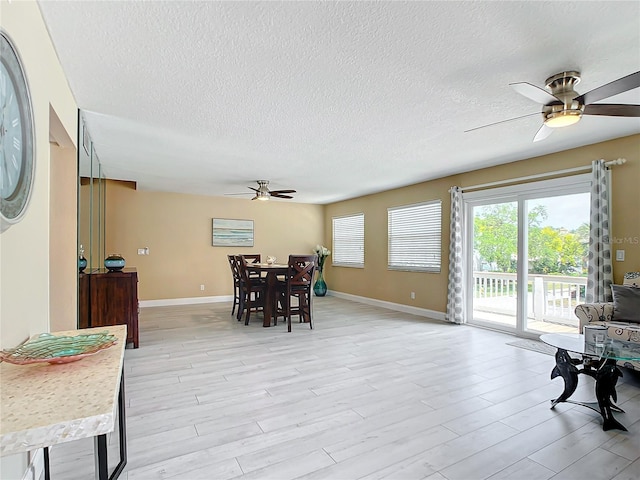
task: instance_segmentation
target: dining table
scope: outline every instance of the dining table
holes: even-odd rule
[[[277,289],[278,275],[286,275],[288,270],[288,264],[264,263],[249,263],[245,266],[249,272],[255,272],[261,275],[266,275],[266,290],[265,294],[263,327],[270,327],[272,324],[272,318],[275,318],[277,314]]]

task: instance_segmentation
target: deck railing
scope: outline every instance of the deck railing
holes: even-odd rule
[[[587,277],[528,274],[528,283],[527,316],[532,320],[577,325],[577,319],[574,314],[574,309],[577,304],[585,302],[585,296]],[[475,271],[473,278],[473,287],[474,309],[499,314],[515,314],[516,306],[517,278],[515,273],[479,272]]]

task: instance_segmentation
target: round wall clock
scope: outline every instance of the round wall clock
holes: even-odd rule
[[[35,147],[33,114],[28,85],[20,59],[14,46],[7,34],[0,29],[0,223],[0,232],[4,231],[12,225],[20,221],[25,212],[29,202],[33,185],[35,157]]]

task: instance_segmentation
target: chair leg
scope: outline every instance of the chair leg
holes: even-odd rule
[[[234,315],[235,311],[237,296],[237,288],[235,282],[234,285],[233,293],[234,299],[233,297],[232,313],[230,314]]]
[[[300,319],[300,323],[306,322],[306,319],[309,318],[309,322],[310,320],[310,315],[308,316],[308,311],[307,313],[308,307],[307,298],[305,294],[300,294],[298,298],[299,298],[299,308],[300,316],[299,314]]]
[[[286,307],[285,309],[287,322],[288,332],[291,332],[291,318],[292,314],[291,311],[291,298],[288,292],[286,295],[285,293],[285,299]]]
[[[239,303],[238,312],[236,317],[238,321],[241,321],[242,315],[244,311],[245,305],[245,295],[243,291],[241,289],[239,296]]]
[[[250,292],[246,295],[245,302],[246,315],[245,318],[245,325],[249,325],[250,315],[251,309],[252,307],[251,294]]]
[[[286,307],[287,309],[286,296],[286,292],[280,292],[278,297],[278,301],[280,305],[280,309],[279,312],[282,317],[285,322],[287,317],[287,312]],[[277,325],[277,323],[278,311],[276,314],[275,321],[275,325]]]

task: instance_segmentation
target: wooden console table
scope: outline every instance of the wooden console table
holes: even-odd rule
[[[44,364],[16,365],[0,362],[0,374],[2,381],[0,392],[0,456],[25,452],[45,448],[45,478],[49,479],[48,447],[83,438],[94,437],[96,480],[117,479],[126,464],[126,432],[123,364],[127,329],[125,325],[112,326],[52,333],[56,335],[79,335],[107,331],[119,338],[116,344],[100,352],[71,363],[61,364]],[[107,459],[107,434],[115,429],[116,411],[118,415],[120,446],[120,462],[109,478]]]

